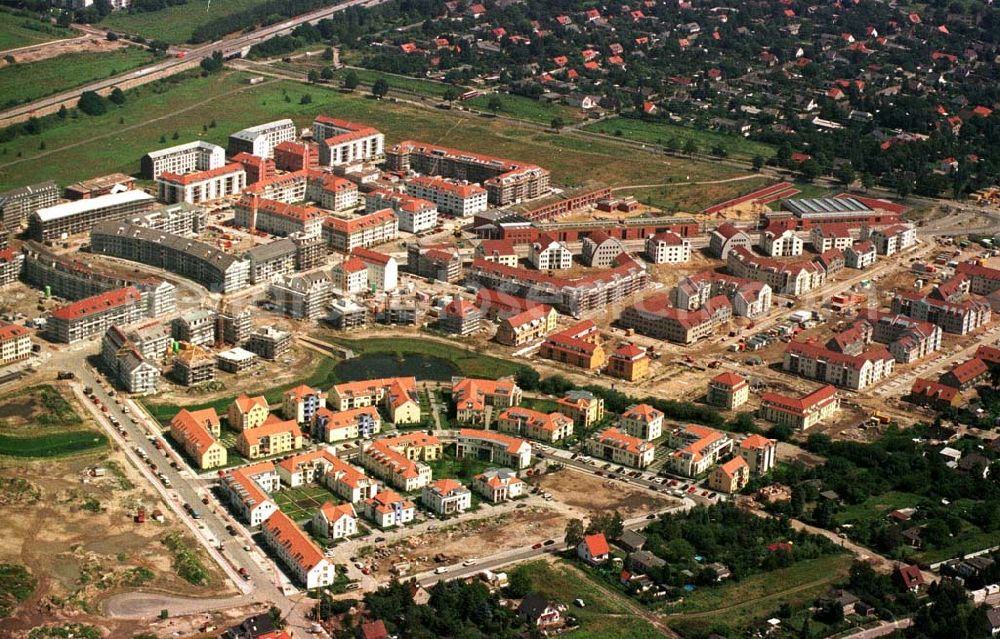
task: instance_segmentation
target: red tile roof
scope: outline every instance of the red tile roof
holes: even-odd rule
[[[601,557],[610,553],[610,549],[607,541],[603,533],[595,533],[597,534],[588,535],[584,537],[583,541],[591,557]]]
[[[52,312],[52,318],[68,321],[76,320],[99,313],[111,308],[115,308],[140,301],[141,297],[137,289],[133,287],[125,287],[85,298],[61,307]]]

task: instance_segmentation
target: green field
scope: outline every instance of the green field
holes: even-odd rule
[[[859,504],[844,506],[840,508],[834,517],[834,522],[839,525],[847,523],[871,522],[883,519],[892,511],[898,509],[917,506],[924,498],[911,493],[889,492],[884,494],[871,497]]]
[[[96,449],[102,449],[108,444],[107,439],[103,434],[87,430],[80,430],[28,437],[13,437],[5,435],[0,435],[0,456],[6,456],[22,458],[39,458],[58,457],[90,451]]]
[[[6,8],[0,8],[0,52],[32,45],[57,39],[72,37],[72,30],[60,28],[34,17],[21,16]]]
[[[311,518],[315,513],[325,502],[330,501],[337,503],[343,502],[322,486],[309,485],[296,488],[284,488],[273,493],[272,497],[280,510],[295,521],[300,521]]]
[[[193,0],[185,4],[174,5],[154,12],[142,12],[130,13],[125,11],[112,13],[103,20],[100,26],[120,32],[140,35],[148,39],[160,40],[175,44],[187,42],[196,28],[213,20],[230,15],[263,3],[265,0]]]
[[[376,102],[360,94],[346,95],[335,89],[286,81],[269,81],[250,87],[244,74],[230,73],[204,78],[192,74],[128,91],[128,103],[104,116],[71,118],[53,123],[40,135],[24,135],[0,146],[0,191],[49,179],[65,184],[90,176],[117,171],[136,173],[140,157],[149,150],[169,145],[176,131],[178,142],[200,138],[225,145],[228,134],[247,126],[289,116],[300,126],[307,126],[319,112],[373,125],[385,133],[389,144],[408,138],[484,151],[542,165],[553,173],[553,184],[564,187],[660,183],[670,180],[722,179],[736,175],[738,171],[712,163],[648,156],[609,141],[591,140],[544,132],[506,120],[418,107],[388,100]],[[736,181],[716,190],[712,196],[724,199],[742,186]],[[312,97],[311,103],[299,103],[305,93]]]
[[[847,555],[833,555],[810,560],[800,561],[787,568],[757,574],[737,582],[729,582],[716,587],[704,588],[685,594],[682,603],[664,608],[664,612],[668,613],[667,623],[683,634],[700,634],[717,625],[725,625],[735,630],[770,615],[784,602],[794,604],[810,601],[829,590],[833,584],[846,576],[853,559]]]
[[[449,478],[461,480],[466,483],[471,482],[473,477],[490,468],[496,467],[496,464],[481,460],[469,458],[459,459],[454,456],[454,446],[449,444],[445,448],[444,456],[436,460],[423,462],[432,469],[433,477],[437,479]]]
[[[10,65],[0,68],[0,107],[6,108],[34,100],[127,71],[154,61],[155,57],[149,52],[131,46],[111,52],[85,53],[59,56],[26,64]]]
[[[67,392],[49,385],[40,385],[0,398],[0,456],[20,458],[51,458],[87,452],[105,448],[109,442],[101,432],[88,429],[83,425],[83,421],[72,405],[66,400],[62,393]]]
[[[671,139],[675,140],[681,149],[688,140],[692,140],[698,145],[700,153],[708,153],[717,145],[722,147],[732,156],[752,157],[757,154],[766,158],[774,156],[775,151],[773,147],[763,143],[755,142],[739,136],[665,123],[618,117],[596,123],[585,125],[584,129],[654,145],[664,145]]]

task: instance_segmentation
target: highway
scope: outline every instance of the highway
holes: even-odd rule
[[[62,105],[73,106],[84,91],[108,91],[118,85],[127,82],[134,86],[137,82],[147,78],[151,80],[168,76],[198,66],[201,60],[211,56],[214,51],[221,50],[225,56],[241,53],[248,47],[277,36],[289,34],[295,27],[305,23],[314,23],[354,6],[374,6],[385,0],[348,0],[342,3],[316,10],[255,31],[201,45],[183,52],[183,57],[178,57],[180,51],[160,61],[132,71],[97,81],[0,112],[0,126],[6,126],[32,117],[54,112]]]

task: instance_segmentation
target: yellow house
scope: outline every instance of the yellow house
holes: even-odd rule
[[[190,412],[185,409],[180,411],[171,421],[170,428],[170,437],[179,444],[199,468],[203,470],[223,466],[227,464],[227,450],[216,438],[219,433],[220,425],[218,416],[213,409]]]
[[[736,493],[743,489],[749,481],[750,470],[748,465],[742,457],[737,457],[715,467],[709,477],[708,486],[714,490],[730,494]]]
[[[302,448],[303,444],[303,438],[301,430],[295,420],[282,420],[272,415],[262,424],[255,428],[244,430],[237,439],[236,446],[241,455],[249,459],[278,455]]]
[[[416,393],[415,383],[411,386],[405,382],[414,378],[397,378],[387,387],[384,400],[385,407],[393,424],[406,424],[419,423],[421,419],[421,412],[419,404],[414,398]]]
[[[228,408],[227,416],[230,428],[241,432],[259,427],[265,423],[269,415],[269,406],[267,400],[262,396],[250,397],[241,393]]]
[[[577,425],[586,428],[590,427],[603,419],[605,415],[604,399],[584,390],[572,390],[566,392],[565,396],[556,402],[561,412],[571,417]]]

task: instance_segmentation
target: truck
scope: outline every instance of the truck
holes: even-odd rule
[[[57,373],[57,380],[70,380],[75,379],[75,373],[71,371],[66,370],[62,370]]]

